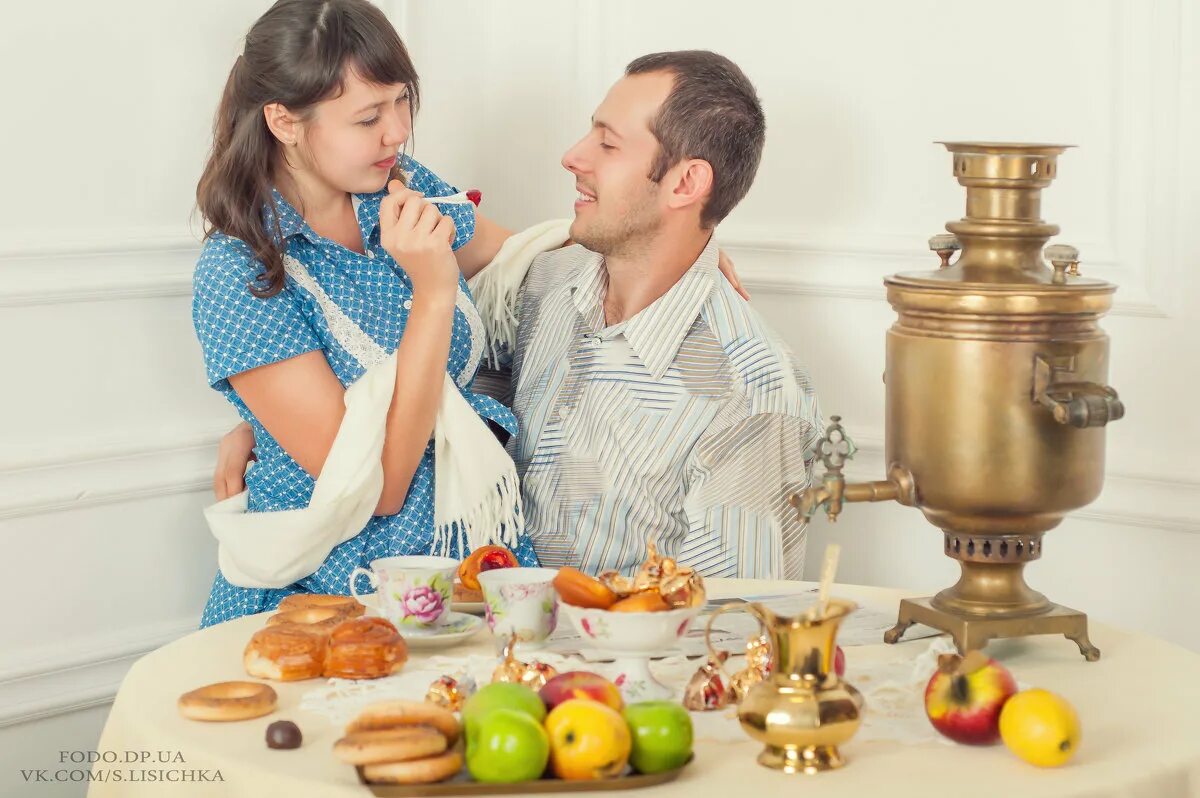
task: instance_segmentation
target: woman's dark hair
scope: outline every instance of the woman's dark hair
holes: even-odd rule
[[[219,232],[244,241],[264,267],[251,290],[259,297],[275,296],[284,286],[283,240],[272,198],[272,172],[280,144],[266,125],[264,106],[277,102],[304,119],[317,103],[339,96],[348,67],[364,80],[383,85],[407,83],[413,113],[419,105],[418,77],[404,44],[383,12],[367,0],[279,0],[250,27],[243,52],[231,70],[215,117],[212,149],[197,188],[197,204],[205,219],[205,238]],[[391,176],[399,179],[399,160]]]

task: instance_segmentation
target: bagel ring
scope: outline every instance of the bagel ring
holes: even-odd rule
[[[237,721],[255,718],[271,713],[277,706],[277,694],[271,686],[256,682],[242,681],[227,681],[204,686],[183,694],[178,699],[178,709],[183,716],[194,720],[207,721]]]
[[[460,733],[460,724],[454,713],[443,707],[431,703],[401,700],[390,700],[375,703],[364,708],[356,718],[347,725],[345,732],[348,736],[356,732],[395,728],[405,726],[431,726],[446,738],[448,745],[453,745]]]
[[[459,751],[453,750],[434,757],[419,760],[366,765],[362,767],[363,777],[367,782],[405,784],[424,784],[443,781],[452,777],[462,769],[463,757]]]
[[[443,753],[447,748],[447,740],[441,733],[431,727],[421,726],[410,726],[396,728],[354,732],[343,737],[334,744],[333,754],[344,762],[355,766],[426,758]]]

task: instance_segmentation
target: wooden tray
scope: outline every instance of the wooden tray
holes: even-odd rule
[[[429,796],[521,795],[539,793],[612,791],[629,790],[653,786],[673,781],[693,760],[693,755],[679,768],[654,774],[631,774],[615,778],[585,781],[572,781],[550,778],[512,783],[482,783],[471,780],[465,770],[450,780],[438,783],[405,785],[368,783],[364,778],[361,767],[356,768],[360,783],[368,787],[374,795],[383,798],[422,798]]]

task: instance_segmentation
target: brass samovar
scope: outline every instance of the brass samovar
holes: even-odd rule
[[[989,639],[1040,634],[1062,634],[1077,643],[1086,660],[1095,661],[1101,654],[1088,640],[1086,614],[1052,603],[1025,583],[1024,565],[1042,556],[1043,536],[1069,512],[1093,502],[1103,486],[1106,424],[1125,412],[1116,392],[1107,385],[1109,341],[1097,322],[1110,308],[1115,285],[1079,275],[1077,251],[1061,245],[1043,248],[1060,227],[1040,219],[1041,191],[1053,181],[1062,145],[949,142],[954,176],[967,190],[966,215],[929,242],[942,261],[938,270],[897,274],[885,279],[888,301],[899,316],[886,338],[886,480],[848,485],[840,472],[855,450],[835,415],[819,448],[827,470],[822,482],[791,498],[805,519],[822,507],[834,521],[845,502],[894,500],[920,509],[931,523],[943,530],[944,552],[961,563],[960,581],[933,597],[902,600],[897,624],[884,638],[894,644],[911,624],[920,622],[951,634],[960,652],[981,648]]]

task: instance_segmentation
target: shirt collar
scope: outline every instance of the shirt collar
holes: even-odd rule
[[[379,208],[382,201],[388,194],[386,186],[379,191],[367,194],[351,194],[352,201],[359,226],[365,241],[369,238],[379,224]]]
[[[304,220],[300,213],[290,204],[276,188],[272,187],[270,206],[264,206],[262,213],[264,226],[268,234],[276,239],[276,243],[285,243],[292,237],[296,235],[303,235],[311,240],[315,239],[315,234]],[[275,224],[278,219],[278,232]]]
[[[664,294],[623,324],[623,332],[630,346],[656,380],[662,379],[707,300],[718,283],[718,248],[714,238],[710,238],[701,254],[684,275]],[[574,303],[581,314],[596,330],[603,326],[603,302],[607,277],[602,256],[594,253],[592,258],[582,266],[570,284]]]
[[[573,277],[568,283],[574,304],[594,332],[604,327],[604,320],[602,304],[606,285],[606,274],[603,256],[589,251],[587,259],[580,266]]]
[[[263,208],[263,217],[265,228],[271,236],[275,237],[274,218],[278,218],[283,243],[297,235],[302,235],[311,242],[316,242],[318,237],[301,215],[283,196],[277,189],[272,187],[272,206]],[[382,190],[368,194],[352,194],[351,196],[356,218],[365,241],[378,225],[380,203],[387,193],[386,187]]]

